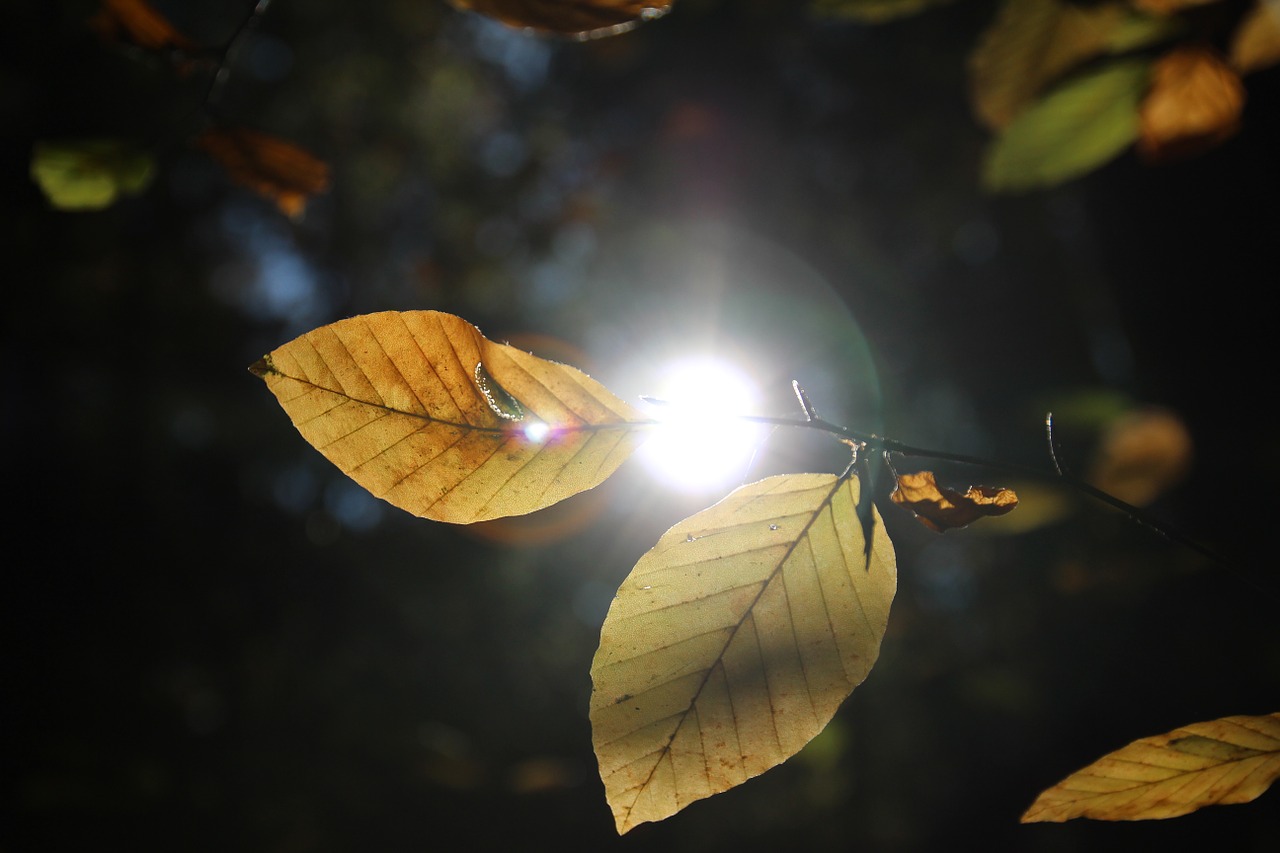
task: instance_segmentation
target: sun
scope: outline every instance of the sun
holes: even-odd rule
[[[759,391],[748,375],[728,361],[711,354],[681,358],[670,363],[658,375],[658,386],[648,396],[657,400],[652,407],[652,416],[662,423],[638,454],[650,474],[668,485],[683,491],[696,492],[741,483],[748,475],[753,456],[765,435],[766,429],[762,425],[745,422],[734,416],[752,413],[759,402]]]

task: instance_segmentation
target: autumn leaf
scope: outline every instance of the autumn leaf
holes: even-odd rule
[[[89,21],[89,26],[102,38],[109,41],[126,40],[143,48],[155,51],[178,50],[190,52],[198,50],[198,45],[181,33],[162,15],[144,0],[101,0],[101,8]]]
[[[1151,90],[1141,104],[1138,152],[1149,162],[1162,162],[1198,154],[1221,143],[1238,132],[1245,99],[1244,87],[1238,74],[1212,49],[1201,46],[1182,46],[1158,59],[1152,69]]]
[[[1063,821],[1078,817],[1106,820],[1158,819],[1180,816],[1208,805],[1249,802],[1259,796],[1280,774],[1280,712],[1259,716],[1235,716],[1189,725],[1158,736],[1141,739],[1103,757],[1043,792],[1021,818],[1022,822]]]
[[[832,17],[841,17],[871,23],[879,23],[917,13],[930,6],[950,2],[950,0],[813,0],[812,8],[815,13]]]
[[[1023,111],[997,137],[987,152],[982,181],[989,191],[1015,191],[1055,185],[1084,174],[1115,157],[1137,138],[1139,131],[1138,108],[1149,82],[1150,63],[1138,58],[1112,62],[1067,79]]]
[[[1189,8],[1220,2],[1220,0],[1131,0],[1134,7],[1153,14],[1166,15],[1172,15]]]
[[[1231,41],[1230,60],[1233,67],[1242,74],[1252,73],[1280,63],[1280,3],[1275,0],[1264,0],[1248,11],[1236,30]]]
[[[970,486],[964,494],[938,486],[934,473],[927,471],[897,476],[897,486],[890,496],[893,502],[912,511],[924,526],[937,532],[964,527],[980,518],[1004,515],[1017,507],[1018,497],[1011,489],[983,486]]]
[[[460,9],[478,12],[510,26],[581,37],[592,37],[619,33],[631,28],[641,21],[660,17],[669,10],[673,0],[450,0]]]
[[[272,200],[283,213],[294,218],[302,214],[309,198],[327,189],[329,184],[329,167],[327,163],[287,140],[242,127],[220,127],[207,130],[195,140],[195,144],[223,166],[235,181]]]
[[[856,514],[859,480],[820,474],[775,476],[740,488],[715,505],[673,526],[630,572],[611,605],[592,666],[591,722],[600,771],[619,834],[647,821],[662,820],[695,801],[732,788],[791,757],[822,730],[851,691],[864,680],[876,660],[896,586],[896,560],[882,523],[878,523],[868,563]]]
[[[71,211],[99,210],[110,205],[122,194],[136,194],[142,192],[152,181],[155,163],[151,156],[125,140],[113,139],[85,139],[81,140],[37,142],[33,148],[30,174],[54,208]]]
[[[532,512],[600,484],[629,456],[638,442],[637,429],[648,421],[581,371],[486,339],[474,326],[455,316],[432,310],[367,314],[316,329],[273,351],[249,369],[265,381],[305,439],[372,494],[416,515],[446,522],[466,523]]]
[[[1192,439],[1183,421],[1171,412],[1154,407],[1129,412],[1108,425],[1102,437],[1088,476],[1089,482],[1099,489],[1134,506],[1145,506],[1184,477],[1190,465],[1192,454]]]
[[[969,60],[970,89],[976,115],[991,129],[1004,129],[1041,91],[1087,60],[1101,55],[1126,51],[1157,42],[1177,32],[1179,23],[1138,14],[1118,2],[1083,6],[1059,0],[1006,0],[994,22],[985,32]]]

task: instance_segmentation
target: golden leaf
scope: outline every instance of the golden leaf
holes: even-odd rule
[[[278,208],[288,216],[295,218],[301,215],[309,198],[327,189],[329,184],[329,167],[327,163],[289,141],[242,127],[208,129],[196,139],[195,144],[223,166],[235,181],[274,201]]]
[[[659,17],[667,12],[672,4],[672,0],[450,0],[459,8],[484,14],[510,26],[583,37],[590,37],[620,33],[633,27],[640,21]]]
[[[305,439],[372,494],[418,516],[454,523],[468,523],[535,511],[600,484],[633,452],[643,420],[635,411],[580,371],[486,339],[474,326],[453,315],[433,311],[381,312],[349,319],[316,329],[276,349],[249,369],[265,381]]]
[[[1088,6],[1074,5],[1063,0],[1006,0],[993,24],[986,30],[969,61],[971,95],[977,116],[991,129],[1004,129],[1045,88],[1088,59],[1108,53],[1130,50],[1164,38],[1173,32],[1178,24],[1136,14],[1116,2]]]
[[[964,495],[953,490],[939,487],[932,472],[924,471],[916,473],[900,475],[897,479],[897,486],[890,496],[892,501],[912,511],[923,525],[936,532],[963,527],[983,517],[1000,516],[1012,511],[1018,504],[1017,495],[1011,489],[982,486],[970,486]]]
[[[1102,438],[1088,477],[1089,482],[1098,488],[1134,506],[1145,506],[1185,476],[1192,458],[1192,439],[1184,423],[1171,412],[1157,408],[1150,408],[1128,413],[1109,425]]]
[[[1272,0],[1271,5],[1261,1],[1246,14],[1233,35],[1230,48],[1230,58],[1232,66],[1243,75],[1267,68],[1280,62],[1280,4]]]
[[[148,50],[160,51],[174,49],[186,51],[198,50],[198,46],[172,26],[168,20],[144,0],[102,0],[100,9],[88,22],[90,27],[104,39],[113,41],[126,40]]]
[[[1153,14],[1164,15],[1171,15],[1188,8],[1219,2],[1219,0],[1131,0],[1134,7]]]
[[[866,678],[878,655],[896,585],[896,564],[892,546],[878,517],[868,564],[857,515],[859,480],[820,474],[775,476],[740,488],[715,505],[673,526],[638,563],[619,589],[606,618],[592,668],[591,722],[600,771],[619,834],[645,821],[660,821],[695,801],[732,788],[790,758],[825,727],[848,694]]]
[[[1158,736],[1140,739],[1103,757],[1043,792],[1021,818],[1022,822],[1061,821],[1082,817],[1103,820],[1161,819],[1183,815],[1207,805],[1249,802],[1259,796],[1280,774],[1280,712],[1258,716],[1235,716],[1189,725]]]
[[[1149,161],[1165,161],[1200,153],[1226,140],[1239,130],[1245,99],[1244,87],[1238,74],[1211,48],[1193,45],[1180,47],[1168,53],[1153,65],[1151,87],[1140,108],[1140,133],[1137,150]]]

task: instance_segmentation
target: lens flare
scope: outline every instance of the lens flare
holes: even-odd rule
[[[697,356],[674,362],[661,374],[659,385],[650,396],[662,402],[655,403],[653,416],[662,423],[640,451],[640,457],[651,474],[671,486],[686,491],[702,491],[738,483],[748,476],[751,460],[765,433],[764,427],[737,419],[736,415],[752,413],[758,402],[759,392],[749,377],[729,362],[712,356]]]

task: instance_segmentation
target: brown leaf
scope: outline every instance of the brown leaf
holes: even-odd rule
[[[1201,153],[1232,137],[1239,129],[1246,94],[1239,76],[1212,48],[1192,45],[1176,48],[1154,63],[1152,70],[1151,88],[1140,109],[1140,134],[1137,151],[1150,162],[1165,162]]]
[[[1243,75],[1267,68],[1280,62],[1280,3],[1260,2],[1247,13],[1234,33],[1230,48],[1230,62]]]
[[[1106,820],[1160,819],[1183,815],[1207,805],[1241,803],[1256,799],[1280,774],[1280,713],[1257,716],[1235,716],[1188,725],[1164,734],[1140,739],[1107,755],[1043,792],[1021,818],[1022,822],[1059,822],[1078,817]]]
[[[1159,495],[1183,478],[1190,464],[1192,449],[1191,436],[1182,421],[1171,412],[1153,408],[1127,414],[1110,425],[1103,437],[1088,479],[1094,486],[1134,506],[1147,506]]]
[[[102,0],[101,8],[87,23],[102,38],[109,41],[128,41],[145,49],[157,51],[174,50],[193,51],[198,49],[197,45],[173,27],[168,20],[143,0]]]
[[[1149,13],[1160,15],[1172,15],[1188,8],[1219,2],[1219,0],[1132,0],[1132,5],[1136,8]]]
[[[287,140],[241,127],[208,129],[196,139],[195,144],[223,166],[233,179],[275,202],[278,208],[288,216],[296,218],[302,214],[309,197],[325,190],[329,185],[329,167],[327,163]]]
[[[890,497],[892,501],[912,511],[924,526],[937,532],[964,527],[980,518],[1004,515],[1016,508],[1018,500],[1016,493],[1009,489],[984,486],[970,486],[964,494],[938,486],[934,474],[928,470],[898,476],[896,488]]]
[[[510,26],[581,37],[590,37],[615,34],[631,28],[641,21],[659,17],[669,10],[673,0],[450,0],[458,8],[484,14]]]

